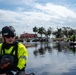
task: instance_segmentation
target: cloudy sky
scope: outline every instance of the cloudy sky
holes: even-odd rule
[[[69,27],[76,28],[76,0],[0,0],[0,31],[2,27],[8,25],[8,26],[10,25],[14,26],[14,27],[16,30],[17,34],[22,34],[20,33],[26,32],[33,33],[33,30],[32,29],[34,26],[39,27],[43,27],[47,29],[50,27],[54,29],[56,29],[58,27]]]

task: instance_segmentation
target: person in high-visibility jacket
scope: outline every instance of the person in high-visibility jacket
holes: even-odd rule
[[[2,35],[4,42],[2,43],[0,43],[0,75],[25,75],[25,69],[28,57],[28,53],[26,48],[22,43],[15,41],[15,35],[16,37],[15,30],[12,26],[6,26],[2,28]]]
[[[70,41],[73,41],[74,43],[75,39],[75,35],[73,33],[70,37]]]

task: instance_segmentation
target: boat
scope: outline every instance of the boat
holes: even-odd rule
[[[75,42],[71,41],[70,44],[70,46],[72,46],[76,45],[76,40]]]

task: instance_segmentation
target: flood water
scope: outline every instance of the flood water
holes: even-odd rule
[[[50,43],[36,43],[38,44],[34,47],[27,48],[29,55],[27,65],[25,71],[26,69],[26,73],[31,73],[32,72],[36,74],[34,75],[76,75],[76,59],[75,48],[68,46],[65,44],[58,43],[52,42]]]

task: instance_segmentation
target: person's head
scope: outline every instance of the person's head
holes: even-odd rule
[[[7,44],[12,44],[14,42],[16,34],[15,33],[15,29],[11,26],[6,26],[2,28],[2,36],[4,40],[4,42],[9,43]]]

